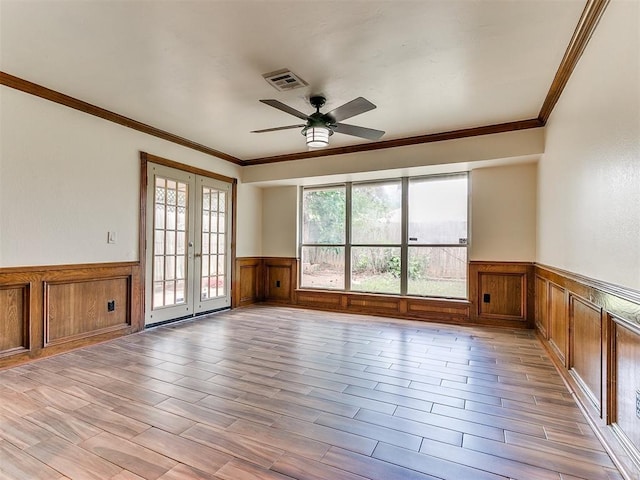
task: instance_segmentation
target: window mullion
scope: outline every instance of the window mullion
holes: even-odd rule
[[[407,295],[408,285],[408,232],[409,228],[408,223],[408,186],[409,184],[407,176],[402,178],[401,197],[401,253],[400,258],[401,262],[400,291],[402,296]]]
[[[303,272],[303,262],[302,253],[303,245],[304,211],[305,207],[304,202],[304,187],[300,186],[298,196],[298,203],[299,207],[298,216],[297,247],[298,265],[300,266],[297,273],[298,277],[296,281],[296,288],[301,288],[303,281],[302,282]]]
[[[352,216],[351,212],[352,204],[352,182],[347,182],[345,186],[345,223],[346,221],[345,230],[345,285],[344,287],[346,291],[351,291],[351,241],[352,235],[351,220]]]

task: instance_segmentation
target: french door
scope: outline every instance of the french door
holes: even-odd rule
[[[230,306],[231,236],[231,184],[210,178],[148,162],[147,173],[147,196],[145,326],[174,319],[186,317]]]

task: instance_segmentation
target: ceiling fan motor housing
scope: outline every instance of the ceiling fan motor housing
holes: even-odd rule
[[[318,110],[323,106],[324,106],[326,102],[326,98],[325,97],[320,95],[315,95],[317,96],[311,96],[309,100],[311,105]]]

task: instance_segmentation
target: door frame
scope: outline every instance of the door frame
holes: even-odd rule
[[[149,162],[217,180],[231,184],[231,226],[230,277],[229,281],[231,300],[230,309],[235,307],[235,299],[236,273],[235,269],[236,259],[237,179],[219,174],[140,151],[140,191],[139,206],[140,210],[139,223],[139,250],[140,276],[139,293],[141,297],[139,302],[140,308],[139,314],[140,322],[140,329],[145,329],[145,303],[147,282],[146,275],[147,268],[146,235],[147,221],[152,221],[147,216],[147,196],[148,192],[147,177]]]

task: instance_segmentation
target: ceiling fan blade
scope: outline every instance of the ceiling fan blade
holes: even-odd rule
[[[358,137],[370,140],[377,140],[382,137],[385,133],[384,131],[368,128],[341,123],[339,123],[332,129],[336,132],[349,135]]]
[[[277,100],[273,99],[262,99],[259,101],[282,111],[289,114],[304,120],[308,120],[308,115],[305,114]]]
[[[278,127],[271,128],[252,131],[249,133],[262,133],[275,131],[291,129],[298,128],[302,128],[306,126],[305,124],[300,124],[298,125],[294,125]]]
[[[360,114],[376,108],[374,104],[362,97],[359,97],[341,106],[336,108],[327,114],[326,115],[330,116],[337,122]]]

